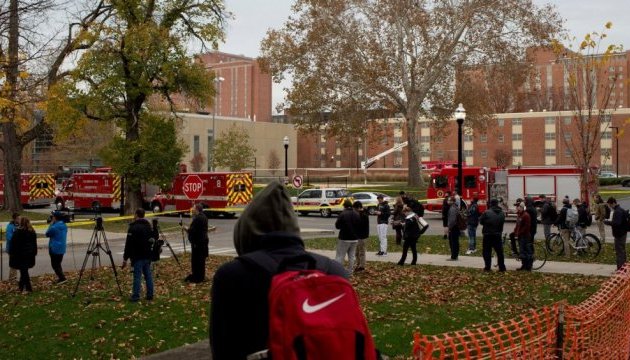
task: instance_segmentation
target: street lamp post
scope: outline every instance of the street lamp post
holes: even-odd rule
[[[285,151],[285,183],[288,183],[288,152],[289,142],[289,138],[288,136],[284,136],[283,141],[283,143]]]
[[[615,129],[616,148],[615,153],[615,159],[616,175],[617,179],[619,176],[619,137],[618,139],[619,133],[619,127],[617,126],[610,126],[611,129]]]
[[[215,118],[217,110],[217,99],[220,99],[220,93],[221,83],[225,79],[222,77],[217,77],[214,79],[215,85],[215,95],[213,107],[212,122],[212,155],[213,157],[211,170],[215,172],[214,157],[215,153],[214,152],[214,147],[216,139],[215,126]]]
[[[466,115],[465,109],[461,103],[460,103],[454,114],[458,125],[458,160],[457,183],[457,187],[456,189],[459,195],[459,196],[463,196],[463,159],[462,132],[462,128]]]

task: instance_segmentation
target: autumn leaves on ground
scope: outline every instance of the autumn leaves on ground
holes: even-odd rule
[[[52,358],[131,358],[158,352],[207,338],[210,282],[199,284],[187,284],[182,281],[185,274],[171,258],[156,263],[156,299],[152,302],[132,303],[128,301],[132,275],[126,270],[118,273],[123,292],[120,297],[110,268],[98,270],[90,281],[90,273],[86,272],[75,297],[70,296],[77,281],[77,274],[70,274],[67,284],[53,286],[53,275],[36,277],[33,281],[34,293],[26,295],[18,294],[16,285],[3,281],[0,286],[0,320],[3,335],[0,339],[0,358],[27,359]],[[391,263],[370,263],[367,270],[354,277],[352,281],[358,292],[377,345],[385,353],[397,358],[410,356],[412,333],[418,327],[423,334],[434,334],[517,316],[527,310],[565,299],[575,305],[596,291],[604,278],[593,277],[511,272],[486,274],[476,269],[446,268],[421,265],[401,267]],[[211,256],[208,261],[209,274],[230,258]],[[188,264],[189,259],[184,256],[183,264]]]

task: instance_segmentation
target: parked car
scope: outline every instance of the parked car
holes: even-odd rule
[[[390,207],[393,200],[389,195],[376,192],[358,192],[352,194],[353,198],[362,202],[363,208],[367,210],[369,215],[375,215],[378,204],[377,196],[382,195],[384,198],[384,200],[390,203]]]
[[[307,215],[312,212],[319,213],[323,217],[329,217],[334,213],[339,214],[343,209],[343,202],[347,199],[354,201],[350,192],[342,188],[321,188],[319,189],[309,189],[302,192],[296,197],[292,197],[291,199],[294,206],[298,207],[297,210],[300,215]]]
[[[624,187],[630,187],[630,178],[627,178],[622,180],[621,185]]]
[[[613,172],[605,171],[601,172],[600,171],[599,178],[616,178],[617,176],[617,174]]]

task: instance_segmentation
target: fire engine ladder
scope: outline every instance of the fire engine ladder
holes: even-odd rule
[[[393,152],[398,151],[402,149],[408,145],[407,141],[403,142],[395,145],[391,148],[379,154],[364,161],[361,161],[361,169],[366,169],[372,166],[376,161]]]

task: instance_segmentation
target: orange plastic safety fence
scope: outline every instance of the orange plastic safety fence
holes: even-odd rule
[[[423,336],[417,335],[414,340],[414,355],[416,359],[552,359],[556,359],[556,334],[558,311],[558,304],[547,307],[524,314],[519,318],[479,327],[431,336]]]
[[[435,335],[426,335],[414,334],[414,343],[413,352],[415,360],[440,359],[538,359],[605,360],[630,359],[630,264],[626,265],[602,285],[598,291],[579,305],[570,306],[562,302],[527,313],[516,319],[459,331]]]
[[[598,291],[579,305],[568,307],[565,314],[565,338],[563,349],[564,359],[622,359],[626,360],[630,358],[630,268],[627,263],[623,268],[602,285]]]

